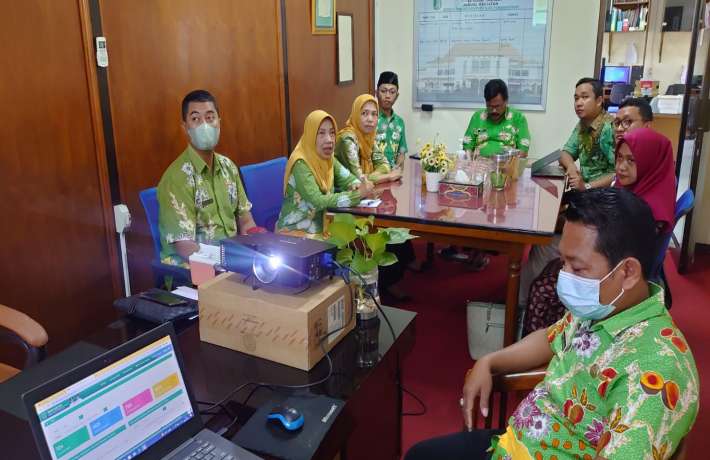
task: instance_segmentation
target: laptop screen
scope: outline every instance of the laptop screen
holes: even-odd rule
[[[170,335],[165,335],[146,346],[34,404],[35,410],[52,459],[73,460],[84,458],[119,459],[132,459],[190,420],[194,415],[188,392],[183,378]]]

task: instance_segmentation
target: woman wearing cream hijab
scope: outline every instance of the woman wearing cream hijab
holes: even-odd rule
[[[376,145],[375,140],[378,117],[378,110],[377,99],[373,96],[366,93],[357,97],[353,103],[350,116],[344,128],[338,132],[335,153],[336,158],[357,177],[361,180],[365,179],[377,183],[397,180],[402,176],[399,171],[390,171],[389,163],[385,155]]]
[[[337,126],[333,117],[324,111],[317,110],[310,113],[305,120],[303,134],[288,161],[284,177],[284,200],[276,227],[278,232],[304,236],[319,236],[323,230],[323,213],[327,208],[356,206],[362,198],[370,196],[372,191],[368,184],[362,183],[345,168],[333,156],[335,137]],[[335,189],[344,190],[335,194]]]

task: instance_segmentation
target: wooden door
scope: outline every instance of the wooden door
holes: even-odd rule
[[[98,118],[98,101],[91,73],[91,51],[84,48],[83,39],[89,21],[79,0],[24,0],[5,7],[0,18],[0,41],[2,45],[0,92],[4,115],[0,128],[3,151],[0,157],[0,214],[2,218],[0,237],[0,302],[25,312],[41,323],[48,330],[50,351],[60,349],[104,325],[113,317],[112,300],[120,294],[120,284],[101,128]]]
[[[194,89],[207,89],[217,97],[221,118],[221,138],[217,150],[241,165],[262,161],[287,154],[280,27],[280,5],[278,0],[205,0],[198,2],[186,0],[99,0],[100,12],[109,55],[108,80],[121,199],[131,210],[133,225],[128,237],[129,264],[134,290],[145,288],[152,283],[150,266],[153,250],[144,212],[138,198],[139,191],[156,185],[165,169],[186,148],[187,140],[181,128],[180,103],[185,94]]]

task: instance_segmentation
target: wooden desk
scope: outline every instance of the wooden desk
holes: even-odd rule
[[[682,118],[680,114],[672,114],[654,113],[653,116],[652,128],[667,137],[671,141],[673,148],[673,156],[675,162],[678,150],[678,143],[680,135],[680,130]]]
[[[393,460],[401,455],[401,420],[402,398],[398,363],[414,346],[414,329],[416,313],[394,308],[383,307],[395,333],[394,339],[384,319],[372,334],[377,336],[379,362],[370,368],[360,368],[357,364],[358,353],[365,348],[361,343],[363,331],[357,328],[344,337],[331,351],[333,374],[326,382],[308,389],[309,393],[322,394],[344,400],[345,405],[314,455],[314,459],[331,460],[339,455],[343,458]],[[202,401],[218,401],[236,387],[247,382],[264,382],[293,385],[307,384],[321,379],[329,369],[324,358],[309,372],[303,371],[200,341],[197,321],[178,323],[178,342],[183,355],[185,377],[189,380],[196,399]],[[142,333],[155,326],[143,321],[125,318],[117,321],[69,349],[63,360],[62,352],[0,384],[0,443],[3,460],[39,458],[29,425],[26,421],[11,414],[21,405],[20,397],[23,392]],[[226,434],[231,434],[244,424],[258,407],[272,399],[272,392],[264,388],[255,392],[246,406],[241,404],[254,387],[248,387],[245,391],[235,394],[227,404],[243,420]],[[232,421],[222,414],[210,418],[203,416],[208,427],[216,431]]]
[[[382,204],[376,208],[339,208],[329,210],[333,212],[348,212],[359,215],[374,215],[376,225],[387,227],[407,227],[415,234],[430,241],[496,251],[506,254],[509,258],[506,300],[506,316],[504,332],[504,345],[514,343],[519,284],[520,264],[525,246],[529,244],[549,244],[553,236],[564,187],[563,179],[530,178],[530,169],[526,169],[522,177],[502,191],[488,191],[480,197],[466,203],[466,207],[437,193],[427,193],[422,184],[422,176],[419,161],[408,159],[405,163],[402,182],[384,184],[378,187],[381,191]]]

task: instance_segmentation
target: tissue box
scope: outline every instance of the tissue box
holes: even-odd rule
[[[484,205],[483,194],[483,183],[478,185],[468,184],[460,184],[452,182],[447,182],[441,181],[439,184],[439,189],[438,204],[446,206],[473,209],[479,209]]]
[[[194,285],[200,286],[199,285],[214,278],[215,274],[214,265],[220,263],[219,248],[218,246],[213,246],[200,243],[200,249],[198,252],[194,253],[189,256],[189,263],[191,274],[191,279]]]

